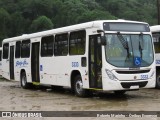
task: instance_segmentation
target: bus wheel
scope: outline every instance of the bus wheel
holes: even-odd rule
[[[75,95],[81,97],[85,97],[86,95],[86,91],[87,90],[83,89],[83,85],[81,76],[79,75],[75,77],[74,85],[74,89]]]
[[[25,89],[29,88],[30,84],[29,86],[29,83],[27,83],[27,78],[25,73],[24,71],[21,75],[21,87]]]
[[[119,91],[114,91],[115,95],[119,95],[118,96],[120,95],[124,95],[126,91],[125,90],[121,90]]]
[[[156,80],[156,88],[160,89],[160,71],[157,71]]]

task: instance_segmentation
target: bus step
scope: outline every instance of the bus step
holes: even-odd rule
[[[40,85],[40,82],[32,82],[33,85]]]

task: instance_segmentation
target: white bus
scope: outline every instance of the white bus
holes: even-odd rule
[[[156,26],[152,26],[150,27],[152,34],[154,43],[155,51],[156,55],[155,53],[156,67],[156,88],[160,88],[160,25],[154,25]]]
[[[151,88],[155,87],[155,65],[153,43],[149,26],[147,23],[130,21],[122,20],[105,20],[101,21],[94,21],[51,30],[30,34],[20,36],[6,39],[3,40],[3,56],[2,60],[3,70],[3,77],[7,79],[12,80],[20,81],[22,87],[27,88],[34,83],[44,85],[44,84],[48,85],[57,86],[69,87],[74,91],[77,96],[84,96],[91,90],[109,91],[113,91],[116,93],[122,94],[126,91],[131,90],[136,90],[140,88]]]
[[[2,47],[0,47],[0,77],[2,74]]]

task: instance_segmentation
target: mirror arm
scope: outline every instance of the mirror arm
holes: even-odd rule
[[[103,33],[103,37],[105,35],[105,31],[103,30],[97,30],[97,33],[100,33],[98,34]]]

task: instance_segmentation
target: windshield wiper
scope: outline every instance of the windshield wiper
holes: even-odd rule
[[[144,49],[143,38],[143,33],[140,33],[139,38],[140,38],[139,43],[139,48],[141,56],[141,59],[143,54],[142,51]]]
[[[129,49],[127,39],[126,41],[120,32],[117,32],[117,35],[120,41],[123,46],[127,51],[127,56],[129,59]]]
[[[117,32],[117,35],[121,43],[125,49],[128,49],[128,43],[124,38],[120,32]]]

